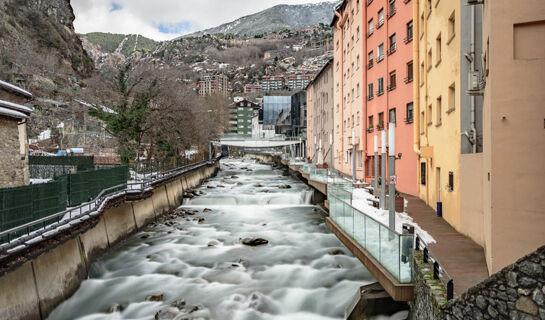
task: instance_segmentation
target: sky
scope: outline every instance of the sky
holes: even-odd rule
[[[318,3],[326,0],[71,0],[76,18],[74,25],[77,33],[102,32],[129,34],[140,34],[155,40],[168,40],[186,34],[217,26],[234,20],[243,16],[255,13],[279,4],[291,4]]]

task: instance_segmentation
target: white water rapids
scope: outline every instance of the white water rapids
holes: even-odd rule
[[[183,217],[148,227],[118,245],[92,265],[89,279],[85,280],[75,294],[55,309],[48,319],[155,319],[158,312],[167,319],[196,319],[241,320],[342,319],[346,308],[360,286],[373,282],[373,278],[363,266],[324,225],[324,212],[310,204],[311,190],[303,183],[282,175],[281,171],[247,160],[223,159],[218,176],[209,180],[199,188],[204,194],[185,201],[183,208],[199,211],[195,215]],[[241,238],[267,238],[269,244],[253,247],[242,245]],[[180,299],[187,301],[184,308],[173,308],[172,302]],[[163,301],[146,301],[147,296],[163,294]],[[107,313],[115,305],[122,306],[113,312]],[[345,254],[330,254],[341,249]]]

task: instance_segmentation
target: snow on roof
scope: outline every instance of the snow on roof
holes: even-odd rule
[[[4,81],[0,80],[0,87],[1,87],[5,89],[16,93],[24,96],[28,98],[32,98],[33,96],[31,93],[23,89],[11,84]]]
[[[2,107],[0,107],[0,115],[1,115],[18,119],[27,119],[28,117],[29,116],[23,113],[10,109]]]
[[[0,100],[0,107],[3,107],[14,110],[15,111],[21,112],[27,115],[29,115],[33,111],[31,108],[21,105],[6,101],[2,100]]]

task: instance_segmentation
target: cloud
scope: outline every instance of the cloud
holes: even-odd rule
[[[168,40],[179,36],[226,23],[246,15],[252,14],[279,4],[295,4],[323,2],[325,0],[151,0],[70,0],[77,18],[74,23],[77,33],[102,32],[129,34],[140,34],[156,40]]]

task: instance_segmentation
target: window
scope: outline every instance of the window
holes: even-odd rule
[[[432,124],[432,105],[430,105],[432,104],[428,105],[427,116],[427,124],[428,126]]]
[[[424,162],[422,162],[420,166],[420,180],[421,185],[426,185],[426,163]]]
[[[421,77],[420,75],[421,81],[420,86],[423,86],[424,82],[424,70],[425,70],[424,66],[424,62],[422,62],[420,68],[420,73]]]
[[[357,169],[362,170],[363,168],[363,151],[357,151]]]
[[[409,83],[413,81],[413,61],[411,61],[407,63],[407,77],[405,83]]]
[[[384,56],[384,44],[382,43],[378,45],[377,52],[377,62],[379,62],[383,60]]]
[[[388,90],[390,91],[396,88],[396,72],[394,69],[389,75],[389,83]]]
[[[382,112],[380,113],[379,114],[378,121],[378,125],[381,129],[384,128],[384,113]]]
[[[360,36],[360,27],[359,26],[357,27],[356,36],[356,37],[359,42]]]
[[[396,5],[395,0],[390,0],[389,3],[389,7],[388,18],[392,17],[396,12]]]
[[[360,4],[360,0],[357,0],[356,4],[356,8],[359,13]]]
[[[436,104],[436,126],[441,125],[442,121],[442,99],[440,95],[437,99]]]
[[[432,11],[432,2],[431,0],[427,0],[428,13],[428,17],[431,13]]]
[[[411,19],[411,21],[407,23],[406,28],[407,35],[405,41],[405,43],[412,41],[413,37],[413,22]]]
[[[356,125],[359,126],[360,124],[360,113],[358,110],[357,115],[357,121]]]
[[[373,116],[369,116],[368,119],[369,131],[372,131],[374,127],[374,121],[373,123],[374,119]]]
[[[455,35],[456,26],[455,19],[455,12],[452,12],[451,16],[449,17],[448,24],[448,36],[449,38],[447,44],[450,43],[450,42]]]
[[[389,123],[396,123],[396,109],[394,108],[389,110]]]
[[[449,109],[446,111],[449,113],[455,110],[456,94],[455,84],[453,83],[449,88]]]
[[[423,111],[421,111],[420,118],[420,128],[421,134],[424,134],[425,132],[425,112]]]
[[[377,88],[377,95],[379,96],[383,94],[384,92],[384,78],[382,77],[378,79]]]
[[[441,35],[440,32],[438,36],[436,39],[436,67],[441,61],[441,57],[442,51],[441,44],[442,46],[441,39]]]
[[[406,119],[406,123],[412,123],[414,120],[414,107],[412,102],[406,105],[406,113],[407,117]]]
[[[384,21],[384,10],[383,8],[379,10],[378,15],[378,20],[377,29],[381,27],[383,25]]]
[[[351,128],[354,128],[354,122],[355,124],[354,119],[354,115],[352,115],[351,118]]]
[[[372,51],[368,53],[368,63],[367,68],[370,69],[373,65],[373,63],[374,59],[373,61],[374,56],[373,51]]]
[[[368,92],[367,96],[368,100],[371,100],[372,99],[374,94],[373,89],[373,83],[369,83],[368,86]]]
[[[431,70],[432,64],[432,49],[430,48],[429,52],[428,50],[427,61],[427,71]]]
[[[388,54],[391,54],[395,52],[396,50],[396,35],[395,33],[389,37],[389,49]]]
[[[354,90],[355,89],[352,89],[352,100],[353,102],[355,97]]]
[[[347,151],[345,151],[345,163],[348,163],[349,161],[349,152]]]
[[[373,23],[373,19],[370,19],[368,23],[368,36],[369,36],[373,33],[374,29]]]
[[[360,95],[360,85],[359,82],[356,86],[357,90],[356,89],[357,93],[357,97],[361,96]]]
[[[453,172],[449,172],[448,189],[449,192],[452,192],[454,189],[454,174]]]
[[[357,59],[357,69],[359,70],[361,64],[360,61],[360,57],[358,54]]]
[[[356,63],[352,62],[352,75],[354,75],[355,71],[355,64]]]

